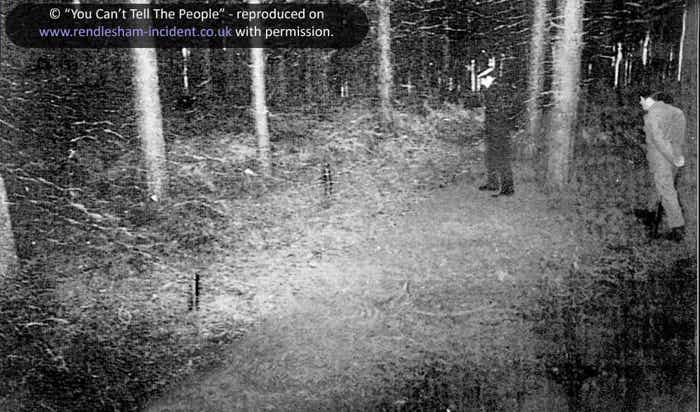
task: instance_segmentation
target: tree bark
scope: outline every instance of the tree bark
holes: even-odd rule
[[[213,91],[212,84],[212,56],[211,49],[205,47],[202,51],[203,66],[204,76],[204,92],[206,96],[211,96]]]
[[[623,45],[621,42],[617,42],[616,54],[614,68],[614,88],[618,88],[620,81],[620,66],[623,59],[624,58],[623,53]]]
[[[379,67],[379,77],[378,82],[380,105],[381,122],[384,128],[389,128],[392,122],[392,102],[391,104],[393,79],[391,56],[391,29],[390,22],[391,0],[377,0],[379,14],[378,25]]]
[[[189,65],[188,61],[191,53],[189,48],[182,48],[181,50],[183,59],[182,68],[182,79],[183,91],[184,95],[189,96],[190,92],[189,85],[189,71],[188,69]]]
[[[8,200],[3,180],[0,175],[0,282],[5,281],[11,274],[17,262],[15,245],[8,205]]]
[[[524,142],[524,146],[521,150],[523,156],[531,158],[536,153],[539,139],[541,135],[542,112],[539,101],[544,85],[544,60],[547,41],[547,22],[549,17],[547,7],[547,0],[534,0],[533,15],[529,62],[528,85],[528,98],[526,108],[528,123],[528,141]]]
[[[258,149],[258,159],[260,167],[260,171],[263,176],[269,176],[271,172],[270,142],[268,120],[268,110],[266,101],[265,74],[265,58],[263,45],[259,39],[253,38],[250,51],[251,59],[251,84],[252,102]],[[251,0],[249,4],[258,4],[258,0]],[[260,21],[252,21],[252,24],[259,26]]]
[[[442,37],[442,57],[441,80],[441,93],[443,98],[448,95],[448,92],[450,92],[451,80],[451,58],[450,39],[448,35],[444,34]],[[445,24],[445,28],[448,26]]]
[[[687,159],[688,164],[687,171],[683,177],[683,186],[691,190],[681,190],[681,200],[685,208],[685,214],[690,227],[694,227],[697,234],[697,183],[695,177],[697,173],[697,111],[698,107],[697,78],[698,51],[697,47],[698,35],[699,0],[687,0],[686,5],[685,22],[684,53],[681,76],[681,106],[687,117],[688,154]],[[688,236],[693,242],[697,236]]]
[[[560,28],[553,51],[553,82],[552,86],[554,103],[551,114],[548,140],[549,148],[547,170],[547,183],[552,188],[561,190],[565,187],[569,180],[573,150],[573,137],[579,99],[579,84],[581,60],[581,53],[583,42],[583,18],[584,4],[578,0],[561,0],[559,4]]]
[[[138,120],[137,119],[138,130],[141,140],[149,198],[156,202],[163,198],[167,180],[165,146],[163,135],[162,119],[158,80],[157,61],[155,48],[131,48],[134,71],[133,80],[135,88],[135,103]]]
[[[429,57],[428,50],[429,46],[428,41],[428,37],[425,32],[421,29],[420,34],[421,45],[420,78],[416,83],[420,86],[420,93],[424,94],[428,94],[428,90],[430,87],[429,72]]]
[[[687,127],[689,140],[694,149],[696,149],[697,137],[697,109],[698,105],[697,84],[697,67],[698,53],[697,49],[698,31],[698,14],[699,4],[698,0],[688,0],[686,5],[685,22],[686,27],[684,41],[684,56],[682,64],[681,83],[682,96],[688,121]]]
[[[322,50],[320,59],[321,63],[320,71],[319,76],[319,83],[321,103],[322,107],[327,107],[331,102],[329,78],[329,74],[331,66],[331,58],[333,57],[334,51],[327,52]]]
[[[277,95],[278,96],[277,100],[280,107],[283,107],[287,102],[287,81],[288,83],[287,75],[286,60],[285,53],[280,53],[279,58],[277,62],[276,69]]]

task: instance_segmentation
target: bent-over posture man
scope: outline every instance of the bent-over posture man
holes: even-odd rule
[[[686,130],[686,119],[682,110],[670,104],[670,98],[662,93],[641,92],[640,103],[643,109],[647,112],[644,117],[644,129],[646,137],[646,151],[649,168],[653,178],[654,188],[650,194],[647,212],[638,211],[637,215],[647,224],[658,227],[660,216],[657,211],[661,211],[660,204],[664,210],[669,231],[665,233],[658,233],[655,227],[650,233],[652,237],[679,241],[683,240],[685,223],[675,184],[682,168],[685,164]]]
[[[484,89],[483,93],[485,110],[485,143],[486,147],[485,164],[487,173],[485,184],[478,188],[482,191],[486,190],[501,191],[496,196],[500,195],[511,196],[514,192],[513,174],[511,165],[512,153],[510,134],[518,111],[516,91],[510,84],[503,79],[496,79],[489,75],[481,79],[481,84]]]

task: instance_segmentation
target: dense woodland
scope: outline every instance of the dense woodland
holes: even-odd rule
[[[547,0],[479,1],[433,0],[356,2],[372,23],[361,45],[346,49],[22,49],[0,35],[0,280],[0,410],[139,410],[153,397],[220,363],[223,348],[235,348],[242,322],[234,319],[193,317],[199,305],[199,273],[224,253],[239,261],[293,244],[321,215],[330,219],[357,211],[361,219],[383,219],[382,204],[400,204],[410,195],[465,182],[474,186],[481,178],[479,161],[466,173],[465,159],[480,156],[482,111],[478,78],[488,72],[511,78],[518,86],[521,112],[512,140],[518,156],[517,178],[544,194],[554,207],[570,208],[593,243],[610,250],[590,249],[591,261],[570,273],[570,262],[553,265],[570,275],[573,283],[542,287],[533,328],[564,347],[576,339],[566,327],[568,302],[581,302],[581,317],[604,314],[580,294],[613,271],[685,274],[674,277],[678,290],[670,291],[654,283],[654,303],[672,301],[675,327],[693,329],[697,312],[681,305],[695,287],[697,108],[697,2],[693,0]],[[647,181],[639,90],[645,86],[671,93],[688,118],[690,160],[681,191],[688,222],[687,246],[649,245],[624,212],[642,200]],[[681,377],[659,394],[676,400],[694,396],[692,336],[661,336],[640,352],[665,352],[673,344],[674,357],[648,367],[675,365]],[[599,410],[580,395],[591,383],[566,348],[541,354],[539,361],[573,372],[566,378],[532,368],[532,375],[548,376],[564,388],[568,410]],[[621,295],[599,304],[630,306],[610,328],[622,328],[635,309],[654,310],[644,285],[610,275],[638,295]],[[643,393],[609,384],[606,391],[621,393],[624,410],[637,410]],[[628,378],[639,371],[610,357],[598,365]],[[443,406],[407,397],[414,410],[435,410]],[[3,20],[17,1],[4,1],[0,10]],[[503,404],[485,404],[481,410],[510,410]],[[384,398],[371,408],[388,411]]]

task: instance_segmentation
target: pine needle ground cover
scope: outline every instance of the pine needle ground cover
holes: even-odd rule
[[[670,376],[689,365],[692,337],[683,334],[695,317],[687,292],[694,289],[692,252],[666,243],[650,244],[627,211],[636,204],[644,172],[623,153],[600,160],[600,156],[581,157],[576,187],[556,201],[542,193],[530,164],[517,164],[517,197],[495,200],[474,190],[482,177],[480,113],[453,106],[396,112],[393,133],[382,133],[372,111],[360,104],[320,116],[309,112],[272,114],[274,176],[263,178],[256,169],[255,144],[246,115],[203,114],[199,120],[211,126],[198,134],[177,117],[167,117],[170,197],[154,204],[142,196],[137,148],[127,142],[108,157],[96,147],[75,169],[86,176],[79,196],[57,189],[62,208],[51,209],[55,230],[45,237],[53,245],[24,263],[22,272],[2,296],[2,392],[9,394],[3,407],[15,410],[137,410],[147,404],[151,410],[399,410],[553,410],[600,405],[646,405],[648,410],[663,410],[664,401],[681,405],[692,400],[692,383]],[[326,194],[321,178],[325,163],[332,167],[332,193]],[[200,278],[199,309],[192,307],[194,275]]]

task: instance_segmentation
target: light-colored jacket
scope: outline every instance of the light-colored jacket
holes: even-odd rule
[[[646,137],[647,157],[651,165],[656,165],[664,161],[675,164],[685,158],[686,154],[686,119],[682,110],[678,108],[658,100],[649,109],[647,113],[644,117],[644,129]]]

